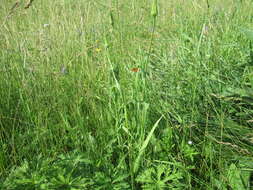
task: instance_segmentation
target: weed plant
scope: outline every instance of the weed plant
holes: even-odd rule
[[[148,190],[178,189],[207,190],[218,189],[249,190],[253,188],[253,117],[253,51],[252,0],[201,1],[167,0],[103,0],[60,0],[26,1],[2,0],[0,9],[0,190],[36,190],[61,189],[82,190],[86,189],[105,190],[143,189]]]

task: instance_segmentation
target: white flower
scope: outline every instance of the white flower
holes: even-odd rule
[[[50,24],[44,24],[43,27],[45,28],[50,26]]]
[[[193,143],[190,139],[188,142],[189,145],[192,145]]]
[[[61,70],[61,74],[68,74],[68,69],[64,66],[62,66]]]

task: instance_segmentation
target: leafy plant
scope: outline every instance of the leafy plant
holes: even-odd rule
[[[36,161],[30,162],[25,161],[22,165],[17,168],[14,168],[8,178],[4,181],[3,185],[3,189],[11,190],[28,189],[36,189],[40,190],[47,189],[84,189],[92,184],[92,180],[88,179],[89,173],[88,165],[92,163],[83,157],[75,154],[71,155],[60,155],[56,160],[50,159],[46,159],[39,157]]]
[[[184,141],[182,141],[180,150],[181,150],[182,153],[185,159],[190,160],[192,163],[194,160],[195,157],[197,157],[195,156],[199,154],[199,152],[197,152],[195,148],[191,145],[190,145],[192,142],[190,141],[191,143],[190,144],[186,144]]]
[[[241,159],[238,165],[234,163],[230,164],[226,171],[225,171],[223,175],[222,180],[215,179],[215,186],[219,189],[225,189],[223,190],[230,188],[228,189],[243,190],[249,190],[251,187],[250,177],[252,170],[253,172],[252,163],[252,159],[247,160],[243,158],[238,158]]]
[[[233,189],[235,189],[246,190],[245,185],[244,187],[243,182],[241,178],[241,172],[239,168],[237,168],[235,164],[231,164],[228,169],[227,173],[228,181],[229,186]]]
[[[182,173],[177,169],[169,166],[168,165],[160,164],[160,165],[146,169],[144,172],[137,177],[136,181],[140,183],[142,188],[145,190],[157,190],[170,189],[172,190],[183,189],[184,186],[181,181],[180,181],[183,177]]]
[[[127,183],[127,179],[129,175],[126,173],[117,173],[117,172],[112,174],[112,176],[106,175],[106,173],[100,172],[96,172],[95,175],[94,180],[95,184],[93,188],[97,190],[105,190],[109,189],[114,190],[126,190],[130,188],[129,184]]]

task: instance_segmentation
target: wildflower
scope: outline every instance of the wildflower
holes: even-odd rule
[[[68,71],[66,67],[64,66],[62,66],[61,70],[61,74],[64,74],[62,75],[67,74],[68,74]]]
[[[43,26],[44,28],[49,27],[50,24],[44,24]]]
[[[189,145],[192,145],[193,143],[190,139],[188,142]]]
[[[139,72],[140,70],[140,68],[135,67],[130,70],[133,72]]]
[[[206,25],[203,29],[203,33],[204,35],[208,35],[209,31],[209,27],[207,26]]]
[[[96,48],[95,51],[99,53],[101,50],[100,48]]]

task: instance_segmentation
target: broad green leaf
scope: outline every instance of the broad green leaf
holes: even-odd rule
[[[228,171],[228,175],[229,185],[230,185],[232,189],[239,190],[246,190],[246,188],[245,188],[241,179],[241,172],[239,168],[237,168],[235,164],[231,164]]]
[[[248,39],[253,41],[253,30],[249,29],[242,29],[241,31],[243,32]]]

